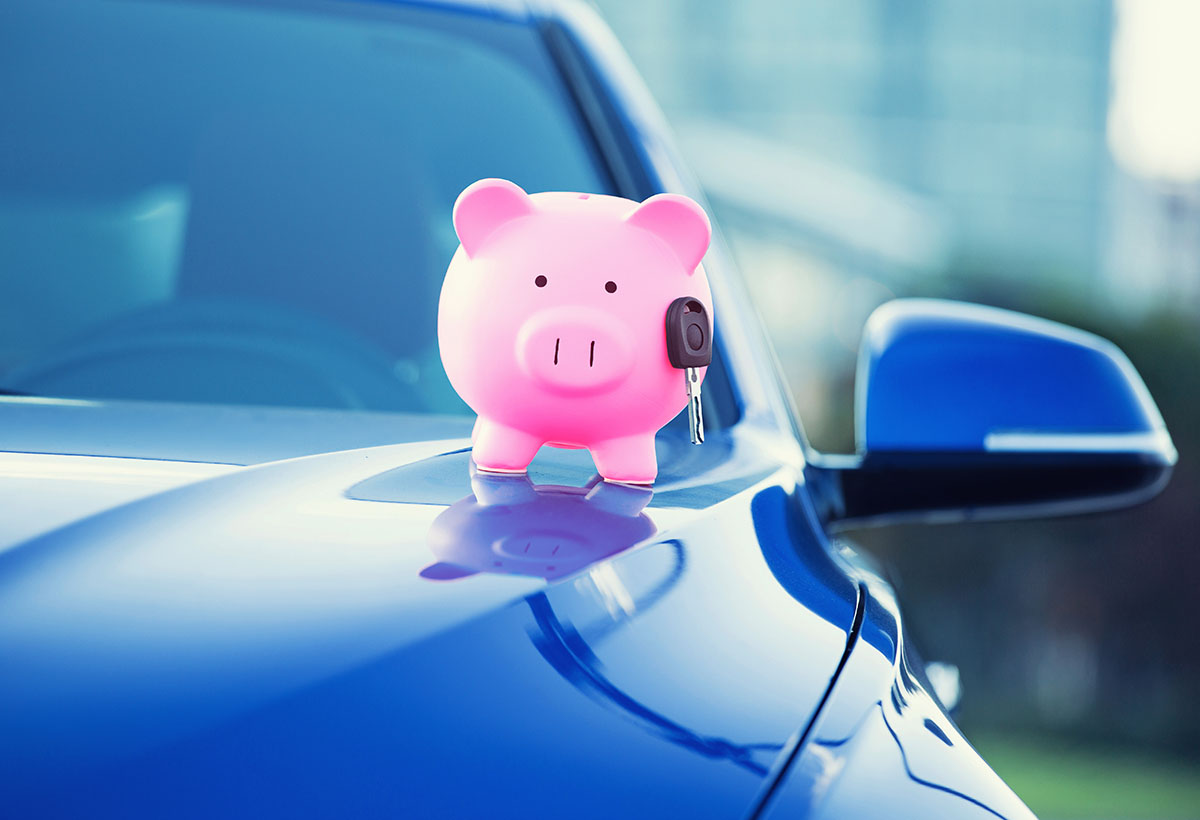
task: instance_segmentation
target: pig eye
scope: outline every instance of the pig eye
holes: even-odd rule
[[[617,288],[617,284],[612,281],[608,281],[605,285],[605,289],[608,293],[612,293],[616,292]]]
[[[548,282],[547,278],[543,275],[538,275],[535,279],[535,285],[540,288],[545,287]]]

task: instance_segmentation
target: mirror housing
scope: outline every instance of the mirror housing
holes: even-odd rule
[[[813,461],[815,483],[830,523],[882,523],[902,518],[933,520],[1024,517],[1082,512],[1124,506],[1149,499],[1165,485],[1177,456],[1160,414],[1132,364],[1116,346],[1094,335],[1059,324],[995,308],[941,300],[903,299],[882,306],[869,317],[860,350],[856,389],[857,456],[819,456]]]

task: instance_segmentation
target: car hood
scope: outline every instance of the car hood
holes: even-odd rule
[[[530,483],[471,483],[464,437],[469,420],[115,403],[4,402],[0,405],[0,521],[0,731],[1,799],[24,815],[100,814],[193,816],[360,813],[737,816],[753,803],[793,736],[812,716],[846,646],[856,590],[812,556],[824,555],[813,531],[810,555],[778,554],[784,535],[763,506],[798,479],[746,431],[717,434],[701,449],[661,437],[664,472],[651,499],[597,489],[585,452],[549,452],[534,463]],[[547,581],[524,565],[441,580],[421,574],[449,548],[523,541],[548,547],[563,531],[594,554]],[[625,530],[588,516],[616,514],[637,524]],[[573,520],[538,505],[547,493]],[[619,529],[636,543],[605,541]]]

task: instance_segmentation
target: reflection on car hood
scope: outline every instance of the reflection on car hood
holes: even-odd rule
[[[267,805],[277,814],[411,813],[417,815],[729,816],[751,805],[787,741],[812,715],[846,645],[854,593],[808,580],[812,593],[781,587],[757,542],[751,502],[767,487],[796,480],[749,441],[720,433],[699,449],[663,440],[665,471],[652,498],[597,488],[586,452],[539,455],[528,481],[471,482],[462,420],[371,418],[303,411],[28,403],[0,405],[1,440],[1,471],[22,494],[0,496],[0,633],[0,763],[6,771],[0,798],[15,810],[36,806],[51,813],[192,816],[251,814]],[[584,558],[567,572],[531,570],[525,546],[551,555],[565,534]],[[518,562],[492,569],[482,560],[495,543],[497,560]],[[437,564],[469,567],[468,573],[421,572]],[[603,534],[621,531],[637,543],[619,545]]]

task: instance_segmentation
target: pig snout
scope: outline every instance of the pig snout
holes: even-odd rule
[[[532,316],[522,325],[517,337],[517,356],[520,366],[530,377],[557,392],[572,394],[597,393],[613,387],[630,375],[634,362],[630,334],[622,322],[612,315],[595,309],[562,307],[542,311]]]

